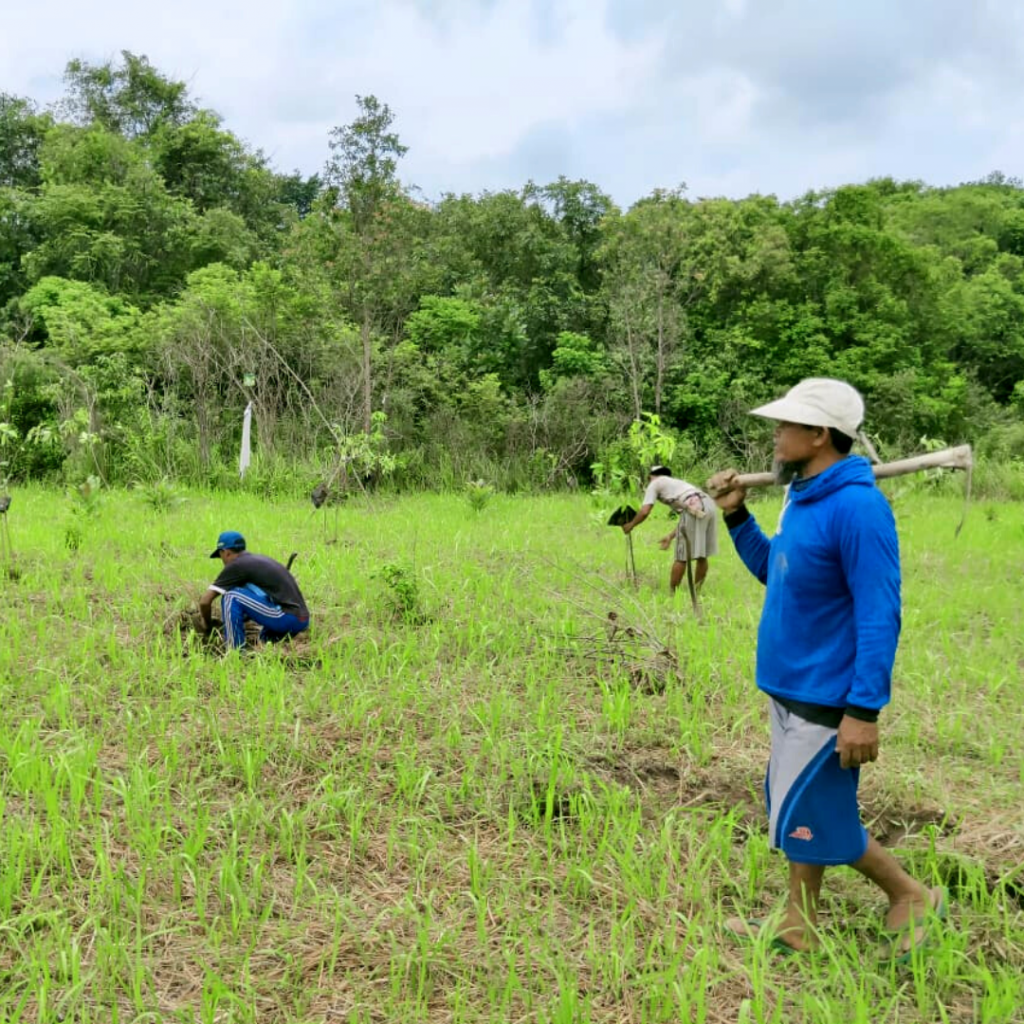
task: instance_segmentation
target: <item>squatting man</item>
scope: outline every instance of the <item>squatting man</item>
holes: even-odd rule
[[[849,383],[828,379],[808,379],[795,386],[782,398],[752,411],[775,422],[774,447],[778,482],[789,485],[776,532],[769,539],[745,505],[745,492],[734,469],[718,474],[708,482],[741,560],[766,589],[757,643],[756,684],[769,698],[771,746],[766,788],[770,841],[789,861],[789,892],[784,914],[768,941],[777,949],[803,951],[817,946],[817,905],[826,866],[848,865],[882,889],[890,901],[884,923],[893,936],[891,954],[904,959],[927,938],[927,929],[945,914],[946,891],[940,887],[930,889],[913,878],[861,825],[857,795],[860,765],[877,760],[879,748],[878,712],[889,702],[892,670],[901,626],[900,565],[895,519],[866,459],[849,454],[864,417],[863,399]],[[761,922],[733,918],[726,927],[750,938],[764,927]]]
[[[221,559],[224,568],[198,601],[205,633],[209,633],[212,626],[211,610],[214,601],[220,596],[226,649],[242,649],[245,645],[245,622],[250,619],[262,627],[260,637],[261,642],[275,642],[308,630],[310,617],[302,594],[294,577],[287,568],[271,558],[247,552],[244,535],[235,531],[225,531],[218,536],[216,548],[209,557]]]

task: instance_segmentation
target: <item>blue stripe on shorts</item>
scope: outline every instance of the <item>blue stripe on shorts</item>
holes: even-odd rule
[[[225,645],[229,648],[239,648],[245,646],[245,620],[256,621],[261,627],[260,640],[273,641],[288,636],[293,636],[306,630],[309,625],[309,620],[300,620],[290,613],[285,612],[258,586],[250,583],[226,592],[222,596],[222,616],[224,624]]]
[[[860,769],[842,769],[836,748],[836,729],[808,722],[771,699],[772,751],[766,782],[766,799],[770,822],[770,837],[773,848],[780,849],[790,861],[823,865],[850,864],[860,859],[866,851],[868,836],[861,824],[857,796]]]

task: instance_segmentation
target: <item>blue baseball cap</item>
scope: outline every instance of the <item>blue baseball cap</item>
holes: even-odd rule
[[[242,534],[236,531],[224,531],[219,536],[217,540],[217,546],[210,556],[212,558],[218,557],[221,550],[243,551],[247,549],[245,539]]]

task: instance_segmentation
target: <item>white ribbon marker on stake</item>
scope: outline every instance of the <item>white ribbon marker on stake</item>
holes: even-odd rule
[[[239,461],[239,469],[240,479],[244,479],[245,473],[251,462],[251,434],[252,402],[248,403],[244,412],[241,446]]]

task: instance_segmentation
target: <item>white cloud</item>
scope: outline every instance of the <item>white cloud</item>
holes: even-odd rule
[[[711,143],[739,142],[750,134],[755,108],[761,94],[755,83],[743,73],[729,68],[721,68],[707,71],[683,80],[679,86],[679,95],[702,137]]]
[[[30,4],[13,5],[4,14],[4,31],[0,36],[0,60],[6,89],[49,78],[56,84],[67,60],[78,55],[95,61],[117,56],[122,48],[145,54],[165,73],[192,80],[200,93],[206,93],[207,86],[229,85],[259,75],[269,55],[273,55],[287,17],[287,6],[265,0],[223,3],[204,3],[199,0],[182,0],[172,5],[142,5],[129,0],[102,0],[88,5],[62,0],[39,0]]]
[[[520,0],[500,0],[492,6],[479,9],[468,3],[459,19],[437,21],[410,7],[393,3],[384,5],[354,54],[347,54],[325,72],[320,86],[336,97],[372,91],[399,113],[401,135],[415,150],[418,158],[463,162],[493,158],[511,153],[537,125],[554,122],[573,124],[589,116],[626,110],[644,88],[656,62],[658,45],[648,42],[629,44],[617,40],[603,25],[600,5],[588,0],[569,0],[561,5],[558,26],[549,34],[541,34],[529,6]]]
[[[863,0],[856,9],[808,0],[775,0],[772,6],[732,0],[684,11],[676,0],[267,0],[180,0],[174,5],[142,5],[136,0],[100,0],[89,6],[67,0],[36,0],[31,4],[7,4],[0,39],[0,88],[48,102],[61,95],[60,71],[72,55],[102,61],[125,49],[147,54],[160,71],[188,81],[194,94],[223,115],[229,128],[266,151],[278,167],[313,172],[324,166],[329,128],[352,120],[355,94],[374,93],[396,111],[398,132],[411,149],[401,173],[434,195],[445,189],[474,191],[567,175],[588,177],[626,204],[656,186],[688,181],[694,193],[795,192],[886,173],[939,183],[962,180],[998,166],[1010,175],[1024,173],[1024,141],[1018,109],[1024,10],[1012,0],[982,0],[968,13],[960,0],[909,0],[897,8],[882,0]]]
[[[459,13],[440,18],[399,0],[370,5],[353,1],[325,10],[312,3],[292,5],[263,0],[223,4],[186,0],[162,7],[115,0],[84,6],[65,0],[42,0],[9,16],[0,41],[0,65],[7,69],[2,87],[52,101],[60,92],[58,75],[71,56],[103,61],[124,49],[147,54],[160,71],[188,80],[194,92],[225,116],[229,126],[288,166],[298,160],[311,171],[324,161],[328,130],[354,116],[354,94],[375,93],[398,113],[401,137],[415,149],[417,162],[439,159],[457,163],[498,157],[512,152],[535,127],[547,123],[573,124],[585,118],[627,109],[647,86],[661,46],[657,41],[623,42],[603,23],[603,0],[564,0],[553,24],[543,29],[530,5],[519,0],[499,0],[491,5],[460,4]]]

